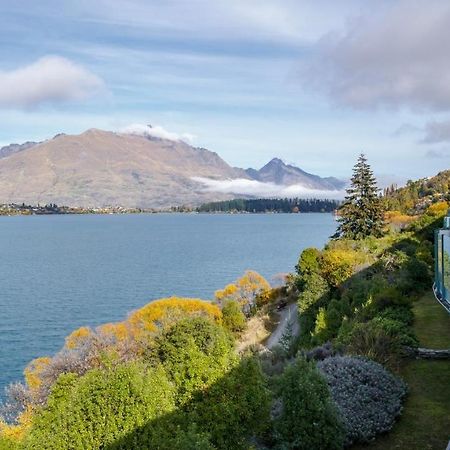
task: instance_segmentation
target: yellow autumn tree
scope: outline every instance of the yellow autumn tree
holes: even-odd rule
[[[150,333],[154,333],[169,326],[182,319],[188,317],[205,317],[221,324],[222,314],[220,308],[216,305],[200,299],[172,297],[163,299],[156,300],[133,312],[126,321],[130,328],[130,331],[134,337],[138,337],[143,334]]]
[[[447,212],[450,206],[446,201],[440,201],[442,202],[437,202],[433,204],[428,207],[426,213],[433,216],[444,216]]]
[[[244,275],[235,282],[228,285],[223,289],[215,292],[215,298],[218,303],[222,304],[227,300],[233,300],[238,302],[246,315],[249,315],[254,306],[264,304],[269,300],[270,296],[271,287],[267,280],[261,275],[254,271],[246,271]]]

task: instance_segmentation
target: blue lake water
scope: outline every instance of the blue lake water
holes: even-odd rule
[[[27,363],[35,357],[54,354],[63,344],[65,336],[82,325],[96,326],[102,323],[121,320],[131,311],[154,299],[174,295],[211,299],[214,291],[233,281],[248,269],[257,270],[269,280],[276,274],[292,271],[301,250],[309,246],[322,247],[337,225],[331,214],[206,215],[187,214],[159,214],[155,215],[111,215],[0,217],[0,398],[8,382],[20,379]]]

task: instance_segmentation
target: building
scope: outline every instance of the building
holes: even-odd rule
[[[443,229],[436,230],[435,235],[435,275],[434,292],[437,299],[450,314],[450,209],[444,219]]]

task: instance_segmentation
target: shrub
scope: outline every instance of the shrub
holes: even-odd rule
[[[345,432],[338,416],[336,408],[332,402],[326,381],[312,363],[300,358],[292,365],[287,367],[281,378],[280,385],[281,409],[279,416],[274,421],[275,436],[281,448],[304,450],[341,449]]]
[[[223,302],[222,313],[222,323],[224,327],[233,333],[238,333],[244,330],[246,325],[246,320],[244,315],[240,307],[238,302],[235,300],[227,300]]]
[[[375,317],[371,322],[384,331],[390,336],[398,339],[398,341],[401,346],[416,347],[418,346],[418,341],[414,334],[412,329],[407,325],[400,321],[391,318],[383,317]]]
[[[250,357],[242,360],[239,365],[234,368],[207,390],[197,393],[192,402],[186,406],[188,422],[195,423],[200,430],[209,433],[211,441],[215,448],[225,450],[232,449],[237,450],[250,448],[249,439],[253,436],[258,436],[267,429],[269,422],[270,396],[266,386],[266,381],[257,360]]]
[[[319,260],[321,253],[317,248],[310,247],[303,250],[301,254],[298,262],[295,268],[296,271],[299,276],[297,282],[298,280],[298,288],[302,290],[304,282],[310,275],[317,274],[320,272],[320,267]]]
[[[326,301],[328,297],[329,291],[329,286],[324,278],[317,274],[314,274],[306,278],[303,290],[300,294],[298,300],[298,304],[299,310],[302,314],[307,311],[311,308],[316,308]]]
[[[74,374],[62,374],[53,388],[46,407],[36,414],[30,433],[24,440],[24,449],[73,449],[84,448],[93,450],[102,448],[125,436],[136,428],[173,409],[173,390],[162,368],[147,369],[141,364],[134,363],[120,366],[110,370],[93,369],[81,378]]]
[[[321,269],[323,277],[327,280],[330,285],[336,287],[340,285],[353,275],[355,266],[358,261],[358,256],[356,252],[337,249],[327,249],[322,253],[321,260]]]
[[[402,381],[387,371],[378,363],[360,358],[336,356],[321,361],[316,365],[326,378],[331,391],[332,398],[336,404],[344,423],[346,434],[345,440],[347,445],[357,442],[365,443],[373,439],[376,435],[390,430],[396,418],[402,411],[402,400],[406,393],[406,386]]]
[[[365,323],[355,322],[351,329],[346,335],[342,336],[340,341],[345,345],[348,353],[354,355],[364,356],[392,368],[397,367],[400,354],[401,353],[400,342],[397,336],[392,336],[381,327],[372,322]]]
[[[221,312],[219,307],[209,302],[198,299],[171,297],[173,298],[169,298],[156,300],[133,312],[126,321],[131,329],[132,334],[138,337],[143,334],[154,333],[169,327],[178,321],[187,317],[205,317],[221,324]]]
[[[412,325],[414,318],[414,314],[410,306],[392,306],[385,309],[377,315],[382,318],[386,318],[399,321],[407,325]]]
[[[182,320],[166,331],[156,340],[152,356],[162,363],[178,392],[177,397],[178,403],[184,403],[191,398],[195,391],[202,390],[219,378],[235,364],[237,359],[235,355],[231,336],[221,327],[204,318],[195,318]]]
[[[312,349],[306,353],[306,359],[309,361],[320,361],[332,356],[334,356],[336,353],[331,342],[326,342],[326,343],[320,346],[318,346]]]
[[[257,303],[260,306],[270,301],[270,293],[271,287],[267,280],[260,274],[254,271],[246,271],[245,274],[234,283],[228,285],[222,290],[215,291],[215,299],[219,304],[227,300],[237,300],[246,316],[250,316],[256,307]]]

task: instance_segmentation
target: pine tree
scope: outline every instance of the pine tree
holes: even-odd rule
[[[336,234],[332,237],[358,240],[370,236],[380,237],[383,233],[384,224],[382,204],[378,192],[376,180],[365,156],[361,154],[353,169],[353,175],[351,179],[351,186],[346,190],[347,194],[343,203],[339,210],[340,216],[338,220],[339,224]]]

